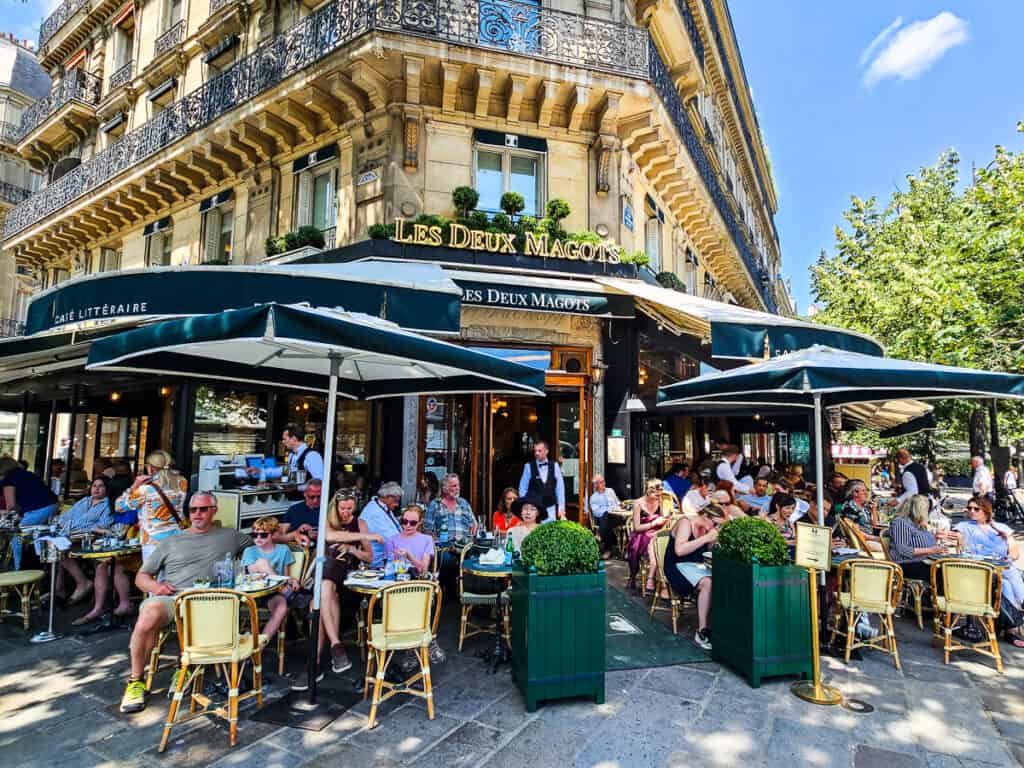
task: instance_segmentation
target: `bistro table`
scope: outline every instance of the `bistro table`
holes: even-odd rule
[[[498,667],[501,663],[510,661],[509,655],[506,650],[505,639],[505,622],[501,596],[506,593],[513,571],[513,566],[502,563],[496,564],[481,563],[479,556],[466,557],[461,567],[465,573],[479,577],[500,580],[503,586],[496,603],[495,638],[495,644],[494,651],[483,658],[491,664],[490,670],[492,674],[496,672]]]
[[[111,546],[94,547],[89,549],[71,549],[68,553],[70,558],[86,560],[102,560],[133,555],[141,553],[141,544],[126,542],[119,542]]]

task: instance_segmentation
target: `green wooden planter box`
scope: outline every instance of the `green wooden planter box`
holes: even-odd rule
[[[712,654],[714,659],[725,663],[744,676],[752,687],[759,687],[761,678],[795,674],[807,679],[812,676],[812,651],[808,576],[805,570],[792,565],[768,567],[747,564],[717,556],[713,564],[712,595]]]
[[[563,576],[539,576],[532,568],[530,573],[517,570],[513,574],[511,588],[511,608],[512,674],[525,700],[528,712],[534,712],[539,701],[581,696],[593,696],[597,704],[603,703],[605,687],[605,573],[603,561],[594,574]]]

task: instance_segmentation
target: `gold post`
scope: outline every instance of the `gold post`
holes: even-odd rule
[[[813,679],[796,682],[791,687],[792,693],[803,700],[816,704],[827,705],[839,704],[842,699],[840,691],[833,686],[821,683],[820,670],[819,635],[816,574],[815,568],[808,568],[811,616],[812,661]]]

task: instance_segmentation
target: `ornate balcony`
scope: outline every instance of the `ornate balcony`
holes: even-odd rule
[[[74,71],[68,73],[53,92],[47,97],[38,100],[23,113],[20,125],[16,133],[16,140],[21,143],[54,115],[68,104],[84,106],[87,113],[91,114],[100,97],[100,80],[93,75],[80,71]]]
[[[16,186],[7,182],[0,182],[0,203],[7,203],[13,205],[17,205],[29,197],[31,193],[30,190]]]
[[[776,303],[769,286],[763,284],[758,259],[746,235],[746,228],[739,220],[719,180],[718,173],[708,157],[700,139],[689,118],[687,110],[652,39],[650,43],[650,65],[649,76],[652,87],[660,98],[675,128],[695,165],[703,183],[712,199],[730,234],[732,240],[754,285],[769,311],[776,312]]]
[[[53,13],[41,23],[39,35],[39,46],[40,50],[54,36],[73,15],[84,6],[88,6],[88,0],[65,0]]]
[[[690,41],[697,59],[703,69],[704,62],[705,50],[703,41],[700,36],[698,27],[690,9],[687,0],[676,0],[678,9],[680,13]]]
[[[130,82],[133,76],[135,64],[135,61],[129,61],[121,67],[114,71],[109,78],[108,83],[108,93],[112,92]]]
[[[6,338],[20,336],[24,335],[25,329],[25,323],[11,318],[0,318],[0,338]]]
[[[184,40],[185,32],[185,20],[183,18],[155,39],[154,46],[154,53],[153,58],[155,59],[161,56]]]
[[[223,8],[237,1],[238,0],[210,0],[209,15],[212,16]]]
[[[16,145],[18,136],[19,126],[6,121],[0,121],[0,144]]]

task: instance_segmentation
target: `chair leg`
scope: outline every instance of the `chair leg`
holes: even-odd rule
[[[421,647],[418,651],[420,658],[421,669],[423,674],[424,689],[427,705],[428,715],[428,719],[434,720],[434,704],[432,694],[432,688],[431,675],[429,661],[429,651],[428,647]]]
[[[846,633],[845,664],[849,665],[854,639],[855,627],[856,627],[854,611],[851,608],[846,614],[846,624],[847,622]]]
[[[1003,665],[997,637],[996,634],[995,622],[993,618],[988,617],[983,620],[988,634],[990,648],[995,659],[997,668],[1001,675],[1003,672]]]
[[[238,690],[240,682],[240,669],[237,661],[232,661],[230,668],[228,700],[229,728],[229,745],[232,747],[236,746],[237,739]]]
[[[199,666],[193,674],[192,689],[190,697],[189,713],[194,714],[198,707],[198,703],[195,698],[195,694],[203,694],[203,688],[205,667]]]
[[[885,617],[888,630],[888,641],[891,653],[892,653],[897,670],[901,670],[901,665],[895,634],[893,617],[891,614]]]
[[[257,707],[261,707],[263,703],[262,678],[262,650],[257,650],[252,654],[253,668],[254,687],[256,691]]]
[[[172,697],[164,727],[161,742],[158,751],[162,753],[165,749],[173,725],[176,718],[187,676],[188,666],[183,664],[180,668],[174,692]]]
[[[376,723],[377,710],[380,702],[382,690],[384,683],[385,668],[387,664],[387,656],[385,651],[381,651],[376,649],[372,649],[374,654],[377,656],[376,663],[376,673],[375,677],[373,697],[367,725],[367,729],[372,729]]]
[[[28,584],[21,595],[22,605],[23,622],[24,630],[29,630],[30,625],[31,603],[31,599],[35,584]]]
[[[371,651],[367,655],[366,667],[364,673],[363,699],[365,700],[367,696],[371,679],[373,679],[375,674],[375,653]]]
[[[944,663],[948,666],[952,643],[952,617],[948,610],[945,614],[944,627]]]
[[[649,612],[649,618],[653,618],[655,612],[657,608],[659,599],[660,591],[660,586],[656,579],[655,583],[653,595],[651,605]]]
[[[461,608],[461,616],[458,649],[460,653],[462,652],[464,641],[468,616],[472,608],[470,605],[463,605]]]
[[[167,630],[162,630],[159,635],[156,643],[151,651],[149,663],[146,674],[146,687],[147,691],[151,691],[154,677],[159,667],[159,661],[163,648],[168,636]]]
[[[912,590],[915,612],[919,629],[923,631],[923,610],[922,601],[923,591],[919,586],[915,586]]]

